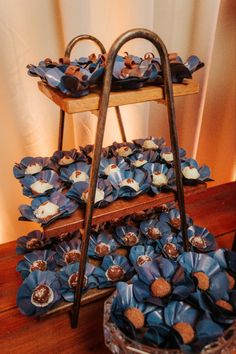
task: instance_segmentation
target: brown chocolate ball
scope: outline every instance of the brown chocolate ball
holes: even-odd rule
[[[30,239],[30,240],[26,242],[26,247],[28,250],[32,250],[41,248],[42,246],[42,242],[36,238],[34,238]]]
[[[180,227],[181,223],[180,219],[178,218],[174,218],[170,220],[171,225],[175,228],[178,229]]]
[[[64,256],[64,259],[67,264],[75,263],[80,261],[81,255],[80,251],[76,250],[73,250],[66,252]]]
[[[103,257],[106,255],[108,255],[110,252],[110,246],[108,244],[104,243],[100,242],[102,243],[98,243],[100,244],[96,245],[95,250],[95,252],[98,256]]]
[[[229,282],[229,290],[232,290],[235,286],[236,282],[233,276],[231,275],[227,272],[226,271],[226,275]]]
[[[146,255],[142,255],[138,257],[136,263],[137,261],[137,265],[140,266],[141,266],[146,263],[151,261],[152,259],[150,256]]]
[[[147,232],[149,239],[153,240],[157,240],[161,238],[161,233],[159,229],[154,227],[149,227]]]
[[[166,253],[168,257],[174,259],[178,257],[179,256],[179,252],[175,244],[170,242],[169,242],[164,245],[163,249]]]
[[[68,280],[68,283],[71,288],[75,288],[77,284],[78,278],[78,272],[73,272],[75,273],[72,273]],[[87,286],[88,280],[86,276],[84,276],[83,283],[83,288],[85,288]]]
[[[145,321],[145,317],[143,313],[139,309],[134,307],[130,307],[125,310],[124,315],[134,326],[137,329],[139,329],[143,328]]]
[[[197,272],[193,273],[193,277],[195,277],[197,279],[198,283],[198,287],[200,290],[207,291],[209,289],[210,285],[210,280],[208,276],[203,272],[199,271],[201,272]]]
[[[221,299],[216,301],[216,305],[222,308],[231,312],[233,311],[233,306],[228,302],[224,300]]]
[[[168,281],[161,277],[159,278],[154,280],[151,285],[151,291],[153,296],[156,297],[162,298],[170,294],[172,289],[171,286],[171,285]]]
[[[47,285],[41,284],[35,288],[32,294],[32,299],[36,304],[40,305],[48,303],[48,302],[50,298],[50,289]]]
[[[190,324],[185,322],[179,322],[175,324],[174,324],[173,328],[179,333],[182,339],[184,344],[187,344],[192,342],[195,336],[194,330]]]
[[[203,249],[207,247],[206,241],[200,236],[192,236],[190,239],[190,243],[191,243],[193,247],[195,247],[199,249]]]
[[[121,280],[124,276],[124,271],[122,267],[117,265],[113,265],[109,267],[106,273],[107,274],[107,278],[112,281],[116,281]]]
[[[47,269],[47,262],[42,260],[38,260],[34,261],[30,267],[30,270],[31,272],[37,270],[46,271]]]
[[[125,245],[127,246],[131,246],[136,245],[139,241],[139,240],[135,233],[131,232],[127,232],[122,239],[123,239]]]

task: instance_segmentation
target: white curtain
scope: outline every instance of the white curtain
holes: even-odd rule
[[[164,41],[169,52],[177,51],[184,60],[191,54],[197,54],[206,64],[205,68],[194,74],[195,79],[199,80],[201,89],[198,95],[176,99],[176,111],[180,144],[189,151],[189,156],[196,155],[201,163],[205,162],[212,167],[212,174],[218,184],[233,180],[233,160],[235,156],[235,23],[235,0],[129,0],[99,0],[43,0],[39,2],[27,0],[0,0],[1,80],[0,84],[1,116],[0,143],[1,150],[0,175],[1,188],[0,201],[0,243],[12,240],[39,226],[32,223],[16,221],[19,215],[17,208],[19,204],[31,202],[23,196],[19,182],[14,179],[12,172],[13,162],[18,162],[25,156],[49,156],[56,150],[59,109],[37,90],[37,79],[26,76],[26,64],[35,63],[48,56],[55,60],[62,56],[66,45],[74,36],[85,33],[94,35],[101,40],[107,49],[119,34],[131,28],[144,27],[157,32]],[[163,106],[152,103],[121,108],[128,139],[147,136],[147,134],[168,136],[166,113]],[[97,117],[89,113],[66,117],[64,149],[93,142]],[[108,116],[105,134],[104,145],[121,140],[112,108]],[[152,50],[152,46],[143,40],[134,40],[126,45],[122,50],[142,56],[145,52]],[[87,55],[97,50],[93,45],[83,42],[73,51],[72,56]]]

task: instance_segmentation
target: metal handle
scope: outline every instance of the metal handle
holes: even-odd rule
[[[105,48],[101,42],[95,37],[90,35],[82,34],[84,35],[79,35],[73,38],[69,43],[66,48],[65,53],[65,57],[71,58],[70,57],[70,55],[73,48],[77,43],[84,40],[88,40],[94,42],[100,49],[102,53],[103,54],[107,53],[106,52]]]

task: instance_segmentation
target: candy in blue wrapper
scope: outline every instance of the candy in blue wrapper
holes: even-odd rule
[[[160,153],[160,157],[162,164],[163,162],[169,165],[173,165],[174,159],[173,153],[171,148],[169,147],[164,146],[161,150]],[[183,161],[185,160],[186,151],[184,149],[180,148],[179,151],[180,160]]]
[[[143,166],[144,169],[148,171],[148,172],[151,177],[151,189],[153,193],[158,194],[164,189],[165,190],[170,190],[174,188],[175,188],[175,176],[173,168],[168,168],[165,164],[155,163],[148,163]]]
[[[215,237],[205,228],[200,227],[196,225],[191,225],[193,226],[188,227],[187,232],[188,239],[190,244],[193,251],[197,251],[203,253],[209,252],[215,250],[217,246],[216,244]],[[182,232],[178,235],[182,237]]]
[[[16,163],[13,169],[14,176],[18,179],[20,179],[28,175],[34,175],[46,169],[50,169],[50,165],[51,161],[48,157],[26,157],[22,159],[20,163]]]
[[[136,145],[141,148],[145,150],[152,150],[156,151],[157,150],[161,150],[161,149],[165,143],[165,141],[163,137],[158,138],[152,137],[151,136],[145,139],[137,139],[133,140]]]
[[[24,260],[21,260],[18,262],[16,270],[20,273],[23,279],[24,279],[32,272],[37,271],[35,270],[45,271],[49,270],[51,271],[55,271],[56,269],[56,263],[54,258],[55,252],[54,252],[50,250],[38,250],[40,251],[35,251],[27,254],[24,256]]]
[[[177,260],[179,256],[183,251],[183,241],[182,236],[174,234],[175,233],[171,233],[169,234],[165,234],[161,239],[157,241],[156,247],[156,251],[163,254],[165,257],[175,261]]]
[[[207,181],[211,180],[210,177],[210,170],[208,166],[204,165],[200,167],[199,166],[196,160],[192,159],[186,159],[181,165],[182,174],[184,178],[184,183],[195,184],[199,182]]]
[[[73,163],[68,166],[68,167],[60,169],[60,178],[64,181],[71,184],[71,183],[82,182],[88,182],[89,180],[90,170],[91,166],[84,162],[76,162],[78,163]]]
[[[153,247],[149,245],[136,245],[138,246],[134,246],[130,249],[129,258],[135,269],[136,269],[142,266],[148,262],[149,262],[153,261],[151,260],[157,257],[158,255],[155,251]]]
[[[56,263],[60,266],[64,266],[69,264],[78,262],[80,261],[81,253],[81,240],[78,238],[74,238],[73,240],[61,242],[56,248],[56,253],[55,257]]]
[[[156,243],[156,241],[162,238],[163,236],[168,235],[171,233],[171,229],[169,225],[165,222],[158,221],[160,220],[156,218],[154,219],[146,220],[141,222],[140,227],[140,229],[142,233],[145,237],[145,243],[149,244]]]
[[[90,237],[88,249],[88,254],[89,256],[94,258],[101,259],[105,256],[108,255],[113,252],[118,248],[118,243],[114,240],[113,235],[105,231],[104,231],[97,235],[91,235]]]
[[[113,142],[113,143],[110,148],[114,156],[117,156],[125,158],[132,155],[138,151],[137,146],[136,148],[135,144],[127,142],[121,143]]]
[[[76,162],[82,161],[86,162],[86,158],[84,154],[80,152],[79,152],[75,149],[70,149],[72,150],[65,151],[59,150],[55,152],[51,158],[54,164],[58,165],[59,167],[63,167],[68,166]]]
[[[171,208],[169,211],[161,213],[160,217],[160,221],[166,222],[169,223],[172,228],[176,230],[180,230],[181,226],[180,210],[179,212],[179,210],[175,208]],[[193,224],[193,220],[187,215],[186,216],[186,222],[188,226],[192,225]]]
[[[158,151],[149,150],[141,152],[141,151],[127,157],[126,159],[132,167],[139,168],[140,168],[146,164],[147,163],[152,163],[157,162],[158,156]]]
[[[121,226],[117,226],[115,230],[115,235],[116,240],[120,245],[128,247],[131,247],[139,243],[140,241],[140,234],[138,229],[134,226],[133,226],[119,225]]]
[[[123,157],[116,156],[116,157],[107,158],[103,157],[101,158],[100,163],[99,170],[99,174],[101,177],[104,176],[108,176],[113,173],[118,172],[121,170],[125,170],[129,169],[129,165],[125,161]]]
[[[51,241],[50,239],[46,239],[44,233],[39,230],[34,230],[27,234],[26,236],[22,236],[16,240],[16,253],[19,254],[23,254],[31,252],[35,250],[39,250],[51,245]]]

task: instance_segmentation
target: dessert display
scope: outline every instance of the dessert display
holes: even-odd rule
[[[78,208],[86,205],[88,196],[93,146],[80,147],[80,151],[73,149],[69,151],[57,151],[50,157],[27,157],[22,159],[20,163],[15,164],[13,171],[14,175],[19,181],[23,189],[23,194],[32,199],[31,205],[21,205],[19,208],[21,215],[20,219],[35,221],[43,225],[47,225],[57,219],[71,215]],[[166,146],[164,138],[149,137],[145,139],[137,139],[132,142],[122,143],[115,142],[111,145],[103,149],[100,163],[99,174],[95,196],[95,207],[104,207],[119,198],[131,199],[145,192],[154,195],[163,192],[176,191],[175,176],[174,170],[172,165],[171,148]],[[194,185],[210,180],[210,169],[204,165],[200,167],[195,160],[187,158],[184,150],[180,149],[182,153],[181,158],[182,164],[183,182],[188,185]],[[171,217],[171,222],[176,222],[180,224],[180,218],[179,215]]]
[[[79,97],[87,95],[95,86],[99,86],[102,81],[106,67],[107,59],[107,54],[102,54],[96,55],[93,53],[87,57],[81,57],[78,59],[70,60],[68,57],[60,58],[58,62],[53,62],[50,58],[40,61],[37,66],[32,64],[27,65],[29,75],[38,77],[44,82],[68,96],[75,97]],[[153,53],[150,52],[145,54],[143,58],[133,55],[127,53],[123,56],[117,55],[115,61],[112,79],[112,90],[118,90],[137,89],[147,85],[159,85],[163,84],[163,76],[160,58],[155,57]],[[198,57],[194,55],[190,56],[185,63],[176,53],[170,53],[169,58],[172,80],[173,83],[182,83],[184,78],[192,78],[192,73],[204,66]]]

